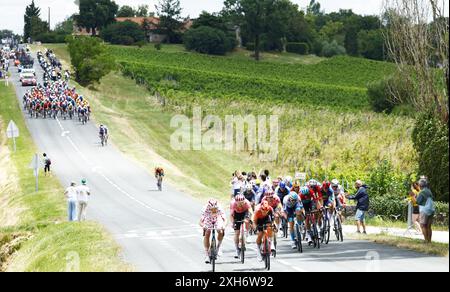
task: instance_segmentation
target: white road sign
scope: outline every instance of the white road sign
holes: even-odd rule
[[[306,178],[306,173],[297,172],[295,173],[295,177],[296,179],[305,180]]]
[[[14,138],[19,137],[19,130],[15,123],[11,120],[8,125],[7,130],[7,137],[10,138]]]

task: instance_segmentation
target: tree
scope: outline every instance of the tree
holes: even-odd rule
[[[424,1],[418,0],[386,0],[384,9],[389,25],[385,33],[387,51],[391,60],[396,64],[397,72],[410,83],[409,90],[412,94],[405,97],[398,95],[392,90],[395,100],[411,104],[419,114],[413,132],[412,139],[419,158],[419,174],[428,176],[431,188],[438,199],[448,201],[449,178],[448,174],[449,160],[449,136],[448,119],[449,111],[448,107],[449,87],[449,19],[445,15],[446,11],[440,10],[437,5],[437,1],[433,0]]]
[[[207,26],[201,26],[197,28],[192,28],[185,33],[183,37],[184,44],[187,50],[193,50],[201,53],[210,54],[223,55],[227,52],[232,50],[235,46],[235,40],[232,38],[228,38],[226,34],[222,30],[215,28]]]
[[[254,57],[256,61],[260,60],[261,42],[261,36],[268,31],[267,29],[269,16],[274,9],[274,4],[276,0],[225,0],[225,12],[233,18],[235,23],[241,26],[243,29],[254,42]]]
[[[385,12],[389,14],[389,26],[385,34],[387,51],[391,60],[396,64],[397,70],[414,86],[411,90],[418,92],[412,99],[404,102],[410,103],[420,112],[433,111],[444,124],[448,123],[448,117],[449,51],[449,19],[445,17],[445,12],[435,8],[435,1],[407,0],[390,0],[385,3]],[[433,19],[433,23],[429,23],[429,19]],[[441,18],[445,21],[435,21]]]
[[[320,11],[321,7],[320,3],[315,1],[316,0],[311,0],[310,3],[307,8],[307,14],[316,15],[316,16],[322,14],[321,9]]]
[[[330,57],[338,55],[342,55],[346,54],[345,48],[342,46],[338,44],[336,40],[331,41],[333,42],[326,42],[328,41],[323,42],[322,49],[322,55],[326,57]]]
[[[202,11],[198,18],[193,21],[192,28],[196,28],[204,26],[209,27],[215,28],[224,31],[228,31],[226,19],[222,16],[223,15],[213,13],[213,14],[209,13],[205,11]]]
[[[57,24],[55,28],[55,32],[68,35],[73,33],[74,19],[74,15],[71,15],[71,16],[67,18],[62,22]]]
[[[115,44],[131,45],[137,42],[141,42],[145,40],[145,35],[143,29],[138,24],[131,21],[126,21],[120,22],[113,23],[104,28],[101,32],[101,37],[106,41]]]
[[[10,38],[14,38],[14,34],[13,31],[9,30],[5,30],[7,29],[3,30],[0,30],[0,41],[1,39]]]
[[[34,0],[32,0],[32,3],[26,7],[24,18],[24,39],[27,40],[30,38],[34,38],[38,35],[49,31],[48,23],[41,20],[40,17],[40,8],[35,5]]]
[[[136,13],[132,7],[125,5],[119,9],[117,13],[117,17],[135,17]]]
[[[84,86],[97,82],[114,68],[114,61],[107,53],[107,49],[100,39],[88,37],[78,37],[68,36],[66,39],[71,60],[71,63],[75,71],[75,76],[77,81]]]
[[[319,33],[319,34],[322,39],[330,42],[337,39],[338,34],[339,35],[343,36],[344,30],[344,25],[342,22],[336,21],[328,21],[325,26],[323,26]]]
[[[160,0],[158,5],[155,5],[156,10],[159,17],[159,22],[157,26],[159,32],[166,35],[166,41],[169,43],[177,43],[180,39],[180,31],[183,25],[181,18],[181,11],[182,11],[179,0]]]
[[[139,5],[137,9],[135,11],[136,16],[139,17],[145,17],[149,16],[149,6],[147,5]]]
[[[97,33],[97,29],[102,28],[111,23],[115,21],[115,16],[118,10],[118,5],[114,1],[108,0],[79,0],[79,15],[77,15],[75,19],[78,25],[91,31],[92,36],[95,36]]]
[[[358,43],[358,54],[366,58],[376,60],[385,60],[384,51],[384,41],[383,32],[380,28],[376,30],[362,30],[358,33],[357,37]]]

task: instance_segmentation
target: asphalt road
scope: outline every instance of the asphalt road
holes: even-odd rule
[[[88,219],[97,221],[104,225],[122,248],[124,260],[134,266],[137,271],[191,271],[195,272],[210,271],[212,266],[203,263],[202,235],[198,223],[202,206],[201,202],[165,184],[163,192],[156,191],[156,182],[153,176],[137,164],[127,158],[113,145],[102,147],[99,142],[97,126],[92,120],[86,126],[74,120],[33,119],[24,113],[27,125],[41,152],[46,152],[52,160],[53,174],[57,176],[65,186],[72,180],[78,181],[82,178],[86,178],[92,194],[88,209]],[[449,271],[449,262],[448,258],[430,256],[364,241],[346,240],[342,243],[334,241],[318,250],[305,247],[303,255],[291,250],[289,242],[284,239],[279,239],[277,258],[272,260],[272,271],[300,272],[305,271]],[[217,271],[235,272],[240,271],[264,271],[264,265],[256,260],[255,244],[251,244],[246,263],[242,264],[234,259],[233,229],[227,227],[223,248],[224,255],[217,263]],[[18,81],[17,67],[11,66],[12,76],[11,81],[15,86],[19,102],[22,104],[22,96],[27,88],[23,88]],[[42,79],[42,71],[38,63],[34,65],[40,81]],[[109,130],[114,137],[114,129]]]

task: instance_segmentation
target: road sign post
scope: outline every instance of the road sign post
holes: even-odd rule
[[[306,183],[306,173],[296,172],[295,175],[295,179],[300,180],[302,185],[304,184],[305,181]]]
[[[14,152],[16,152],[16,142],[15,138],[19,137],[19,130],[15,123],[11,120],[8,125],[7,130],[7,137],[11,139],[12,137],[13,141]]]
[[[35,191],[38,192],[38,184],[39,166],[39,158],[37,153],[35,153],[31,162],[29,168],[33,169],[33,171],[35,178]]]

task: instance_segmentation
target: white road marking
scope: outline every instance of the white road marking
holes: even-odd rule
[[[70,131],[63,131],[61,134],[62,137],[64,137],[68,134],[70,134]]]

